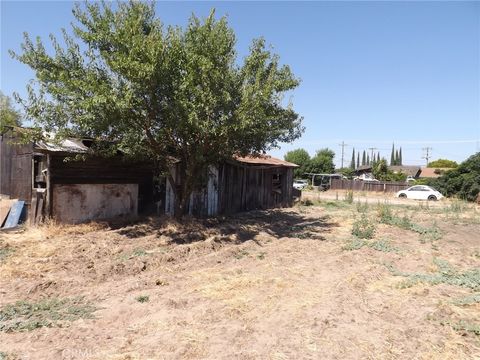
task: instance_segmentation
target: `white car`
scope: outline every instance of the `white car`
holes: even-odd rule
[[[294,180],[293,185],[294,188],[298,190],[302,190],[308,186],[308,180]]]
[[[409,188],[405,190],[402,190],[396,193],[396,197],[420,200],[428,200],[435,201],[443,198],[443,195],[435,189],[429,186],[421,185],[417,185]]]

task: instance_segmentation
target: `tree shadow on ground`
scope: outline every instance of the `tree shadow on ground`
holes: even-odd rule
[[[280,209],[264,210],[258,210],[227,216],[221,216],[214,218],[201,219],[195,218],[185,218],[181,223],[169,217],[154,217],[139,219],[124,223],[118,222],[110,224],[110,229],[128,238],[133,239],[147,236],[166,237],[169,243],[180,244],[189,244],[201,241],[214,237],[215,241],[239,244],[251,240],[256,241],[255,237],[263,232],[275,238],[289,238],[325,240],[325,234],[338,224],[330,219],[329,215],[322,215],[314,217],[307,217],[295,211]]]

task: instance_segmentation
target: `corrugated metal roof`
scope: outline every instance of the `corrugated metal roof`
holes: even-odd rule
[[[234,156],[234,159],[242,163],[260,165],[285,166],[286,167],[298,167],[299,165],[282,160],[268,155],[263,155],[253,156],[249,155],[244,157],[238,156]]]
[[[67,139],[63,140],[58,143],[49,142],[43,140],[35,142],[35,149],[53,152],[79,153],[86,153],[89,148],[83,143],[81,139],[76,139],[70,138],[72,139]]]

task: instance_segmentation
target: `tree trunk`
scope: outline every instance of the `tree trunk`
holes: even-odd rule
[[[187,169],[185,162],[181,162],[177,168],[178,173],[177,179],[179,179],[179,184],[175,183],[175,179],[171,176],[169,177],[173,183],[172,188],[174,188],[175,201],[174,202],[174,217],[179,220],[183,218],[187,213],[188,210],[190,197],[193,189],[193,184],[194,178],[191,174]]]

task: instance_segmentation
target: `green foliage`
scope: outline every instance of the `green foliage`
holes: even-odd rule
[[[459,321],[461,322],[454,323],[450,323],[450,324],[455,331],[462,331],[471,332],[476,335],[480,337],[480,324],[471,323],[463,321]]]
[[[458,167],[458,163],[454,161],[446,159],[439,159],[428,163],[427,167],[432,168],[454,168]]]
[[[147,295],[141,295],[135,298],[135,299],[137,302],[144,303],[149,301],[149,296]]]
[[[190,193],[202,183],[207,167],[238,154],[259,154],[276,147],[281,142],[290,142],[300,137],[303,130],[300,117],[293,109],[292,102],[285,106],[283,96],[298,86],[299,82],[287,65],[281,65],[279,57],[269,50],[264,39],[255,39],[241,65],[235,52],[236,38],[225,17],[216,20],[214,11],[203,21],[193,15],[185,28],[163,25],[156,16],[154,3],[131,1],[112,4],[105,2],[87,2],[75,5],[74,11],[73,36],[65,32],[62,42],[51,36],[54,54],[49,54],[40,39],[34,43],[26,33],[21,54],[10,53],[17,59],[31,68],[37,77],[33,85],[28,86],[28,99],[17,98],[23,105],[27,115],[37,127],[56,133],[56,139],[74,136],[106,139],[111,146],[101,152],[114,154],[119,150],[130,157],[155,159],[165,172],[179,159],[178,174],[181,184],[177,184],[173,177],[169,176],[175,196],[175,214],[182,215],[186,212]]]
[[[342,168],[335,171],[350,179],[354,177],[355,173],[355,171],[350,168]]]
[[[93,318],[93,313],[97,309],[82,298],[80,297],[69,299],[45,299],[35,303],[26,301],[17,301],[16,303],[3,306],[0,310],[0,331],[8,332],[19,331],[30,331],[37,328],[61,326],[64,321],[74,321],[82,318],[86,319]]]
[[[317,150],[315,155],[310,160],[308,168],[308,172],[313,173],[324,173],[329,174],[334,173],[335,169],[334,163],[333,161],[335,154],[333,151],[327,148],[323,148],[325,149]]]
[[[476,293],[453,301],[454,304],[462,306],[475,304],[480,303],[480,293]]]
[[[21,116],[19,112],[13,107],[11,103],[11,99],[0,91],[0,134],[4,133],[10,128],[16,126],[21,126]]]
[[[440,239],[444,235],[435,223],[430,227],[426,227],[412,222],[410,218],[405,215],[401,217],[393,213],[390,205],[384,204],[379,204],[377,208],[377,214],[381,223],[389,225],[396,226],[400,228],[418,233],[420,236],[420,240],[423,244],[428,241],[432,242]]]
[[[480,152],[473,155],[463,162],[456,168],[449,171],[432,182],[432,185],[443,194],[447,196],[457,196],[458,198],[470,201],[476,201],[480,192]]]
[[[3,247],[0,247],[0,263],[6,259],[9,256],[16,251],[12,248],[7,246]]]
[[[348,190],[345,194],[344,198],[345,202],[349,203],[347,204],[352,204],[354,199],[353,191],[352,190]]]
[[[376,227],[374,222],[368,218],[366,214],[362,214],[360,218],[360,219],[355,220],[353,224],[351,233],[355,236],[360,239],[372,239],[374,236],[376,231]]]
[[[480,268],[476,268],[464,271],[459,271],[455,269],[447,262],[443,260],[435,258],[433,261],[437,268],[437,272],[429,274],[417,273],[407,273],[399,271],[391,266],[387,266],[394,276],[400,276],[408,278],[400,287],[410,287],[421,282],[435,285],[443,283],[453,285],[464,287],[477,291],[480,290]]]
[[[310,156],[305,149],[300,148],[288,152],[285,154],[284,159],[289,162],[299,165],[299,167],[294,169],[294,174],[295,178],[304,178],[305,174],[308,170],[310,161]]]
[[[369,205],[367,201],[366,200],[363,204],[361,201],[357,201],[356,204],[356,209],[358,213],[367,213],[369,209]]]
[[[368,241],[356,238],[346,241],[346,244],[341,249],[348,251],[358,250],[364,247],[368,247],[374,250],[381,252],[393,252],[397,253],[400,252],[400,249],[392,245],[388,240]]]
[[[385,159],[379,159],[374,165],[372,169],[372,172],[375,178],[382,181],[405,181],[407,176],[405,174],[401,173],[395,173],[392,171],[388,169],[387,163]]]

